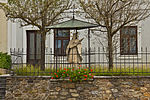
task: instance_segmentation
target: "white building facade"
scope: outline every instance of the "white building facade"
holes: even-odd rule
[[[40,41],[41,37],[37,35],[33,35],[36,34],[36,30],[38,30],[38,28],[31,26],[21,27],[19,23],[14,23],[9,21],[7,22],[2,22],[1,20],[2,24],[1,23],[0,26],[1,27],[0,34],[1,32],[0,38],[1,38],[0,42],[3,41],[3,46],[1,43],[0,45],[1,47],[2,48],[4,47],[6,49],[0,49],[2,50],[1,51],[10,53],[10,49],[12,49],[13,52],[15,47],[15,52],[22,50],[22,53],[28,54],[28,50],[34,53],[36,52],[40,52],[42,50],[38,49],[41,47],[39,40]],[[142,46],[144,51],[146,47],[148,51],[149,49],[150,51],[150,18],[145,19],[147,20],[142,21],[137,25],[135,25],[136,31],[136,40],[137,40],[135,45],[136,45],[136,52],[135,56],[138,55],[139,51],[140,53],[141,51]],[[55,54],[54,50],[56,46],[56,42],[55,41],[56,37],[54,30],[51,30],[51,31],[47,33],[46,40],[46,48],[44,49],[48,50],[46,52]],[[84,39],[82,42],[82,48],[87,48],[88,50],[88,40],[87,36],[88,31],[86,29],[84,30],[78,31],[79,37],[79,39],[84,38]],[[90,37],[91,43],[91,49],[92,47],[91,52],[94,51],[94,46],[97,50],[98,47],[102,48],[102,45],[98,42],[97,41],[95,37],[91,31],[91,39]],[[58,46],[61,46],[61,50],[65,49],[62,46],[67,44],[58,41]],[[69,31],[69,39],[73,38],[72,37],[72,34],[76,31]],[[79,16],[75,16],[75,18],[80,20],[89,21],[86,19],[80,18]],[[27,62],[27,56],[24,56],[24,62]],[[128,52],[125,56],[130,56],[130,52]],[[116,57],[119,57],[124,56],[124,55],[120,53],[121,54]],[[6,29],[5,30],[1,30],[5,28],[2,27],[6,25]],[[2,32],[1,31],[6,34],[3,34],[2,36]],[[117,32],[120,34],[121,31]],[[30,33],[32,35],[27,35]],[[33,40],[33,37],[37,37],[35,38]],[[118,41],[120,42],[121,40],[119,39]],[[48,59],[52,59],[53,57],[52,58],[48,58]],[[84,49],[83,49],[84,51],[86,50]],[[121,48],[121,43],[120,46]],[[117,49],[120,50],[122,49]],[[4,40],[2,40],[3,38]],[[19,47],[19,50],[18,49]],[[39,50],[36,50],[37,49]]]

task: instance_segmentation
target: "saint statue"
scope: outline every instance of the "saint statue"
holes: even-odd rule
[[[76,63],[77,64],[82,62],[81,48],[81,42],[83,39],[83,37],[80,41],[78,38],[77,40],[77,36],[78,35],[74,34],[73,35],[72,41],[71,39],[67,47],[66,51],[67,57],[67,61],[70,63]]]

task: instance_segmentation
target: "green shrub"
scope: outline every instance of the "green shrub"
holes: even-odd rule
[[[9,69],[10,69],[11,65],[11,56],[6,53],[4,53],[0,52],[0,68]]]

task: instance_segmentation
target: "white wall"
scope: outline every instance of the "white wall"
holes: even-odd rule
[[[15,23],[9,22],[8,27],[8,51],[11,48],[23,48],[25,51],[26,54],[27,43],[26,30],[35,30],[39,29],[37,27],[29,26],[21,28],[19,24],[20,23]],[[147,19],[143,21],[138,24],[138,49],[139,53],[141,51],[141,47],[143,47],[145,50],[146,46],[150,52],[150,18]],[[46,38],[46,49],[49,53],[50,49],[51,47],[53,52],[54,50],[54,33],[52,29],[47,35]],[[79,32],[79,39],[84,38],[84,40],[82,42],[82,47],[84,48],[88,48],[88,37],[87,39],[88,34],[88,30],[86,28],[85,30],[81,30],[77,31]],[[95,40],[95,38],[92,34],[91,32],[91,46],[92,48],[97,47],[95,48],[99,47],[103,47]],[[75,17],[75,18],[81,20],[86,21],[88,22],[89,20],[88,19],[84,19],[82,18],[77,14]],[[72,15],[70,12],[69,16],[72,17]],[[62,21],[68,20],[70,19],[66,19]],[[76,31],[70,31],[74,33]],[[68,10],[71,11],[73,10]],[[77,8],[76,10],[78,10]]]
[[[24,38],[23,35],[23,28],[21,28],[19,23],[14,23],[10,21],[8,21],[8,53],[10,50],[10,48],[14,49],[12,48],[18,49],[19,48],[23,48],[23,41],[24,43],[23,38]]]
[[[7,19],[3,10],[1,8],[0,10],[0,52],[7,52],[7,20],[6,22]]]
[[[142,44],[141,42],[143,48],[146,48],[147,47],[150,52],[150,18],[147,18],[147,19],[143,21],[142,26],[142,33],[141,31],[142,37],[142,42],[141,40]]]

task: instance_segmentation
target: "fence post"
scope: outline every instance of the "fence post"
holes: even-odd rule
[[[101,71],[100,68],[101,67],[100,62],[100,55],[101,57],[100,52],[100,47],[98,47],[98,61],[99,73]]]
[[[88,67],[88,62],[87,57],[88,59],[87,55],[88,57],[87,53],[87,49],[86,47],[84,51],[85,59],[85,66]]]
[[[106,55],[104,46],[102,51],[103,51],[102,55],[103,53],[103,62],[102,60],[103,66],[103,76],[104,74],[104,66],[105,68],[104,63],[105,65],[104,60],[104,55]],[[106,59],[107,59],[107,58],[106,57]]]
[[[142,68],[142,75],[143,73],[143,48],[141,48],[141,56]]]
[[[91,63],[90,54],[91,50],[90,52],[90,29],[88,29],[88,47],[89,59],[88,58],[89,62],[88,60],[89,64],[89,70],[90,72],[90,67]]]
[[[57,50],[56,52],[56,73],[57,71]],[[58,44],[57,43],[57,45],[58,45]],[[57,47],[57,49],[58,49],[58,48]]]
[[[9,70],[9,74],[13,75],[13,72],[11,71],[13,63],[12,62],[12,48],[10,48],[10,52],[11,60],[11,65]]]
[[[54,65],[54,63],[53,65],[55,57],[54,59],[53,56],[54,56],[52,52],[52,48],[50,48],[50,61],[52,61],[48,63],[50,63],[50,73],[52,71],[53,73]],[[52,70],[51,71],[51,69],[52,69]]]
[[[146,73],[147,71],[147,46],[146,48]]]

